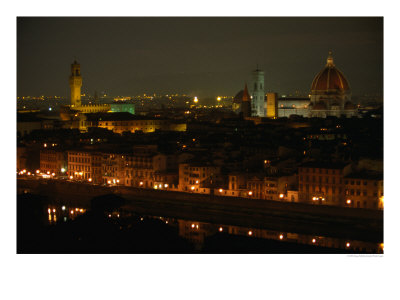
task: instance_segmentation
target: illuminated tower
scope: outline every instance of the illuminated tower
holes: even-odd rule
[[[76,59],[72,65],[71,63],[71,74],[69,78],[69,82],[71,91],[71,106],[81,106],[81,96],[82,78],[80,72],[80,64],[76,62]]]
[[[264,71],[262,71],[257,68],[256,70],[252,72],[253,85],[252,88],[252,100],[251,102],[252,116],[264,117],[265,116],[264,107],[265,98],[264,91]]]

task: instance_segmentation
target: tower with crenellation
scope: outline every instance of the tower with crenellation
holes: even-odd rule
[[[75,60],[71,65],[71,74],[69,78],[70,91],[71,99],[71,106],[76,107],[82,106],[81,105],[81,95],[82,79],[80,71],[80,64]]]

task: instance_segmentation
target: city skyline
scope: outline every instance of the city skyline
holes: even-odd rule
[[[234,18],[230,17],[220,18],[120,18],[50,18],[17,18],[17,95],[52,95],[69,96],[68,77],[70,64],[76,59],[82,66],[83,87],[82,92],[91,94],[105,90],[112,95],[133,95],[147,93],[167,94],[174,91],[192,96],[213,97],[220,95],[235,95],[250,78],[251,71],[257,68],[265,70],[265,90],[281,93],[308,92],[314,76],[325,64],[328,51],[332,50],[336,65],[346,76],[350,83],[353,95],[368,94],[383,95],[383,18],[360,17],[352,18],[305,18]]]

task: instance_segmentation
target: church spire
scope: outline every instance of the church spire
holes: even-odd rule
[[[243,92],[243,96],[242,100],[245,101],[250,101],[250,96],[248,92],[247,83],[245,83],[244,91]]]

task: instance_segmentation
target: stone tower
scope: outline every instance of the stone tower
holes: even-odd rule
[[[71,106],[81,106],[81,95],[82,79],[80,71],[80,64],[75,60],[71,65],[71,74],[69,78],[69,81],[71,93]]]
[[[252,94],[251,106],[252,112],[252,116],[264,117],[265,116],[264,105],[265,98],[264,91],[264,71],[262,71],[257,68],[256,70],[252,72],[252,84],[251,89],[252,91],[251,96]]]

